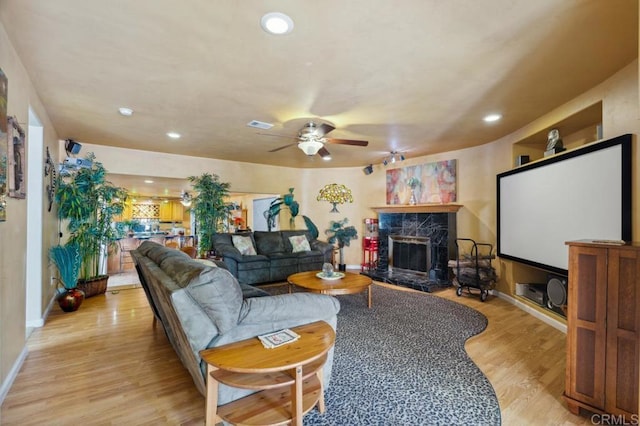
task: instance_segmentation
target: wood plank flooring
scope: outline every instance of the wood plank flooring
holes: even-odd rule
[[[204,399],[199,393],[168,342],[160,325],[153,329],[152,315],[142,288],[118,291],[86,300],[78,312],[65,314],[56,305],[45,326],[34,331],[28,342],[29,354],[0,410],[0,425],[178,425],[200,425],[204,423]],[[491,296],[484,304],[475,296],[456,297],[454,290],[446,289],[435,295],[460,302],[479,310],[489,318],[489,325],[486,331],[468,341],[466,351],[491,381],[499,400],[504,425],[570,425],[591,424],[588,417],[573,416],[563,403],[565,335],[504,301]]]

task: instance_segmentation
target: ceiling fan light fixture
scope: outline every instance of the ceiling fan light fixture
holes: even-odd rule
[[[271,34],[278,35],[282,35],[290,33],[293,29],[294,25],[293,20],[288,16],[282,13],[278,12],[271,12],[264,15],[261,20],[261,25],[263,30]]]
[[[311,139],[309,140],[305,140],[298,143],[298,146],[306,155],[311,156],[317,154],[320,149],[324,146],[323,143],[316,140]]]

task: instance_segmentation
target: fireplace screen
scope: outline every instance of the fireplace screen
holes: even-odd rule
[[[430,239],[423,237],[395,236],[389,236],[389,271],[395,270],[410,271],[416,273],[427,274],[430,269]]]

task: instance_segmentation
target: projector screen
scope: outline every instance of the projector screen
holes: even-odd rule
[[[590,145],[567,153],[553,156],[497,175],[497,256],[567,276],[568,262],[568,250],[565,241],[585,239],[606,240],[632,240],[631,223],[631,166],[631,135],[625,135]]]

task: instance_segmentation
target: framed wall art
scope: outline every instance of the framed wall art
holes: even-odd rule
[[[8,131],[7,108],[7,93],[8,83],[7,78],[3,71],[0,68],[0,221],[6,221],[6,202],[5,197],[7,193],[7,137]]]
[[[457,161],[454,159],[388,170],[386,176],[386,203],[390,205],[444,203],[453,203],[457,201],[456,184],[456,169]]]
[[[26,198],[26,181],[25,177],[26,167],[26,135],[15,117],[8,117],[8,140],[7,161],[9,193],[9,197],[20,198]]]

